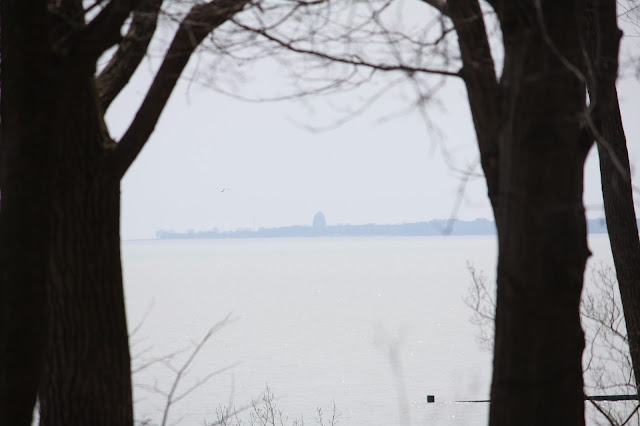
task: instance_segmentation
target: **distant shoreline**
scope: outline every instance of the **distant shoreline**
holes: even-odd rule
[[[155,238],[164,240],[169,239],[231,239],[264,238],[315,237],[351,237],[374,236],[455,236],[496,235],[496,229],[494,221],[486,219],[477,219],[470,221],[444,219],[421,222],[386,225],[382,224],[302,226],[302,225],[272,228],[248,229],[241,229],[230,231],[221,231],[217,230],[177,232],[170,230],[161,230],[156,232]],[[604,219],[587,219],[588,234],[607,234],[606,224]]]

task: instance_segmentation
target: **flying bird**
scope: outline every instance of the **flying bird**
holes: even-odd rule
[[[219,187],[218,190],[218,191],[222,193],[226,191],[229,191],[230,189],[225,187],[225,188],[220,189]]]

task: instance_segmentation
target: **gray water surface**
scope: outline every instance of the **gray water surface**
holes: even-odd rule
[[[290,419],[303,417],[306,424],[315,424],[317,407],[330,414],[334,403],[341,414],[339,425],[486,425],[489,404],[461,404],[453,401],[488,399],[491,373],[491,355],[480,350],[476,340],[478,330],[469,321],[472,312],[463,301],[471,282],[467,261],[494,279],[496,242],[493,236],[467,237],[405,237],[150,241],[124,242],[122,248],[130,329],[150,312],[133,337],[134,367],[161,355],[192,346],[214,324],[231,312],[236,320],[219,331],[200,353],[185,380],[183,390],[216,369],[240,363],[217,376],[172,407],[171,421],[181,424],[203,425],[203,420],[215,421],[215,409],[221,405],[243,406],[261,395],[268,384],[278,405]],[[148,386],[169,390],[172,376],[164,364],[158,363],[135,375],[136,417],[159,421],[164,403],[157,391],[149,391]],[[596,257],[607,259],[607,237],[591,239]],[[436,396],[436,403],[427,404],[426,395]]]

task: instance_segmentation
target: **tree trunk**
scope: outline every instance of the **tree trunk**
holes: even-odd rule
[[[79,69],[69,71],[60,82],[59,114],[54,139],[57,148],[54,198],[51,261],[48,285],[49,339],[46,366],[40,391],[41,424],[45,426],[100,425],[133,425],[130,361],[121,269],[119,229],[120,199],[120,178],[104,168],[104,155],[108,142],[99,113],[92,72]]]
[[[616,2],[605,2],[589,0],[586,18],[586,37],[591,69],[591,78],[588,79],[591,104],[592,129],[598,148],[603,196],[607,227],[625,318],[630,352],[636,386],[640,383],[640,243],[633,200],[633,194],[626,138],[620,113],[616,86],[619,43],[621,33],[617,25]]]
[[[588,135],[581,131],[579,119],[584,110],[585,86],[566,64],[583,69],[577,23],[578,10],[573,2],[541,1],[541,11],[533,4],[505,2],[499,13],[505,44],[505,66],[502,83],[507,97],[507,112],[500,148],[500,201],[498,211],[499,235],[498,285],[493,373],[490,415],[490,425],[584,425],[584,408],[581,358],[585,339],[580,324],[579,305],[585,264],[589,254],[586,238],[586,223],[582,201],[584,163],[590,145]]]
[[[49,288],[50,334],[55,343],[49,346],[47,364],[40,399],[41,425],[131,425],[133,421],[129,350],[120,262],[119,219],[120,197],[118,180],[96,176],[85,182],[67,185],[57,190],[55,204],[56,220],[54,235],[53,263]]]
[[[617,93],[613,87],[614,97],[606,108],[607,112],[598,128],[603,140],[597,143],[598,148],[603,196],[608,233],[615,266],[624,314],[636,386],[640,383],[640,243],[633,200],[630,168],[627,147],[618,104]]]
[[[50,216],[46,213],[51,210],[51,168],[48,164],[52,154],[50,140],[52,103],[50,96],[50,55],[46,47],[47,31],[46,1],[31,2],[3,1],[1,14],[2,63],[1,102],[0,111],[2,127],[0,143],[0,188],[1,192],[0,211],[0,424],[30,426],[41,373],[43,369],[46,331],[45,316],[45,281],[48,263],[48,248],[51,225]]]

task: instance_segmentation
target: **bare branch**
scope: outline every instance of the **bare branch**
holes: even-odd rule
[[[233,321],[230,313],[226,317],[214,325],[194,347],[185,361],[178,367],[173,366],[170,362],[174,358],[176,353],[172,354],[163,360],[165,364],[175,375],[170,389],[166,391],[154,384],[154,386],[142,385],[138,385],[147,389],[164,397],[166,400],[164,407],[161,425],[166,426],[172,406],[214,377],[227,370],[234,367],[236,364],[231,365],[212,372],[197,382],[181,393],[178,393],[178,389],[188,370],[204,346],[219,330]]]
[[[251,0],[218,0],[194,6],[183,20],[179,27],[149,90],[133,121],[110,157],[108,166],[118,176],[122,176],[136,157],[152,133],[163,109],[191,55],[204,39],[208,35],[216,28],[244,9]]]
[[[499,157],[498,134],[503,121],[500,94],[500,90],[495,71],[495,66],[489,44],[483,16],[478,0],[450,0],[447,2],[449,15],[454,24],[458,37],[463,66],[461,73],[466,85],[472,116],[480,150],[482,167],[487,181],[488,193],[493,209],[497,211],[499,188]],[[500,221],[496,219],[496,225],[500,228]]]
[[[594,401],[590,399],[589,398],[589,402],[604,416],[611,425],[616,425],[616,423],[614,419],[612,419],[611,415],[605,411],[602,407]]]
[[[126,85],[146,54],[148,46],[156,29],[160,7],[164,0],[142,0],[138,8],[134,11],[133,18],[127,33],[109,62],[96,79],[96,84],[102,111],[106,111],[111,103]]]
[[[621,426],[625,426],[634,416],[637,413],[640,408],[640,404],[637,404],[635,408],[621,424]]]
[[[417,72],[429,74],[433,74],[454,77],[460,77],[460,73],[457,71],[416,67],[399,63],[397,64],[375,63],[364,60],[356,56],[344,57],[328,54],[330,53],[295,46],[294,42],[281,39],[269,33],[261,28],[253,28],[247,25],[234,21],[240,27],[259,34],[265,38],[290,51],[313,56],[333,62],[341,63],[358,67],[363,67],[381,71],[400,71],[412,74]]]
[[[170,353],[164,355],[160,357],[152,358],[147,360],[143,363],[137,366],[132,368],[132,374],[140,372],[156,364],[161,363],[168,365],[168,361],[172,360],[179,355],[186,352],[188,350],[183,348]]]
[[[239,365],[241,363],[237,362],[220,369],[214,371],[210,373],[204,377],[200,379],[190,387],[178,395],[174,395],[172,402],[174,403],[178,402],[187,396],[206,383],[212,378]]]
[[[130,338],[134,337],[139,331],[141,327],[142,327],[149,315],[155,303],[155,299],[152,299],[151,303],[149,305],[144,312],[142,317],[138,322],[133,328],[129,335]]]
[[[482,349],[489,351],[493,349],[494,336],[496,300],[495,291],[495,287],[487,278],[482,271],[478,271],[474,266],[467,262],[467,267],[472,279],[472,286],[469,287],[467,296],[464,299],[465,304],[472,309],[473,313],[470,322],[479,327],[480,335],[476,338]]]
[[[70,51],[75,55],[81,55],[92,60],[96,60],[102,53],[115,44],[119,42],[122,37],[120,31],[122,26],[131,13],[139,4],[140,0],[111,0],[97,16],[87,25],[81,30],[72,36],[70,43]]]
[[[590,285],[586,287],[581,303],[580,315],[585,329],[585,350],[583,362],[583,370],[585,377],[585,389],[612,392],[619,394],[635,392],[635,385],[623,315],[620,300],[616,290],[617,284],[614,271],[609,266],[597,265],[592,268]],[[472,283],[464,300],[465,304],[473,311],[471,323],[479,327],[478,341],[483,349],[491,349],[493,342],[493,329],[495,314],[495,287],[491,286],[482,272],[477,270],[468,263],[468,269],[472,278]],[[624,424],[623,420],[635,415],[636,409],[630,415],[618,410],[608,410],[604,405],[593,406],[609,420],[619,419],[614,424]]]

